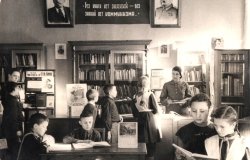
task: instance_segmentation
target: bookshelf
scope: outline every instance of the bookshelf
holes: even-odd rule
[[[2,85],[8,80],[7,69],[12,68],[18,68],[20,71],[20,79],[19,83],[23,90],[22,95],[20,95],[21,101],[26,102],[27,100],[27,93],[26,91],[27,87],[25,83],[26,82],[25,75],[26,71],[31,70],[35,70],[44,69],[46,64],[46,61],[44,51],[44,45],[41,43],[1,43],[0,46],[0,65],[1,71],[0,69],[1,79],[1,85]],[[30,110],[34,110],[39,111],[39,109],[35,107],[31,108],[33,109],[26,109],[25,112],[29,112]],[[45,110],[47,109],[42,109]]]
[[[145,69],[144,57],[147,52],[147,45],[152,41],[148,40],[133,40],[129,41],[70,41],[69,44],[71,47],[73,54],[73,73],[74,71],[73,79],[74,83],[86,83],[88,89],[96,89],[100,92],[100,97],[105,96],[102,89],[105,84],[115,84],[117,88],[117,94],[116,103],[120,114],[132,114],[130,106],[131,100],[133,96],[137,91],[138,78],[145,73]]]
[[[183,69],[182,74],[182,80],[183,80],[188,83],[192,94],[193,95],[200,93],[204,93],[209,94],[209,68],[208,59],[206,58],[208,53],[205,51],[193,51],[180,49],[178,52],[177,60],[177,64]]]
[[[249,81],[249,55],[248,57],[249,51],[247,50],[215,50],[215,72],[219,76],[215,76],[215,104],[219,105],[222,104],[233,106],[239,113],[240,118],[249,115],[249,110],[248,106],[249,102]]]

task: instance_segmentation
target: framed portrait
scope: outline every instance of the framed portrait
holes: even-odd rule
[[[211,43],[212,49],[223,49],[224,47],[224,39],[222,37],[218,37],[216,38],[215,36],[213,39],[212,37]]]
[[[45,27],[72,27],[74,26],[73,21],[73,0],[45,0]]]
[[[55,44],[55,59],[66,59],[67,57],[66,50],[67,52],[66,48],[66,44],[64,43],[59,43]]]
[[[167,44],[163,44],[159,46],[158,49],[158,55],[161,57],[170,57],[170,45]]]
[[[151,27],[157,28],[177,28],[181,26],[180,21],[181,23],[181,0],[151,0],[150,3],[150,19]]]

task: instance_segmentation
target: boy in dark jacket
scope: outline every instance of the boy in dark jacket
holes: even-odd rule
[[[45,132],[47,131],[47,127],[49,122],[47,117],[44,115],[40,113],[36,113],[32,115],[29,120],[29,123],[31,127],[31,132],[25,135],[19,149],[18,158],[17,160],[40,160],[40,154],[45,153],[47,152],[47,148],[55,143],[55,141],[53,137],[49,135],[46,135]]]
[[[64,143],[70,143],[83,142],[87,142],[90,140],[95,142],[102,141],[101,136],[99,132],[93,128],[93,114],[91,111],[87,110],[83,112],[82,112],[80,116],[79,124],[82,126],[78,128],[73,130],[70,135],[64,137],[63,140]]]
[[[22,135],[22,123],[24,119],[22,112],[22,105],[17,98],[19,94],[19,87],[17,83],[13,82],[7,82],[6,86],[5,87],[5,93],[3,104],[4,111],[3,112],[2,123],[1,128],[2,126],[2,131],[3,137],[5,137],[7,141],[8,147],[8,152],[13,160],[16,160],[17,153],[19,145],[19,140]]]

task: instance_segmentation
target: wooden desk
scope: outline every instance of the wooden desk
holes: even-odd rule
[[[147,152],[145,143],[139,143],[137,148],[130,148],[132,149],[124,148],[118,148],[116,144],[115,146],[114,144],[110,147],[96,148],[92,148],[81,150],[61,151],[55,151],[44,154],[41,154],[41,160],[73,160],[71,159],[78,160],[145,160],[145,156]]]

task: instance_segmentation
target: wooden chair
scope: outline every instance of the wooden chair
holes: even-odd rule
[[[102,141],[105,141],[105,128],[93,128],[98,131],[99,131],[101,135]]]

